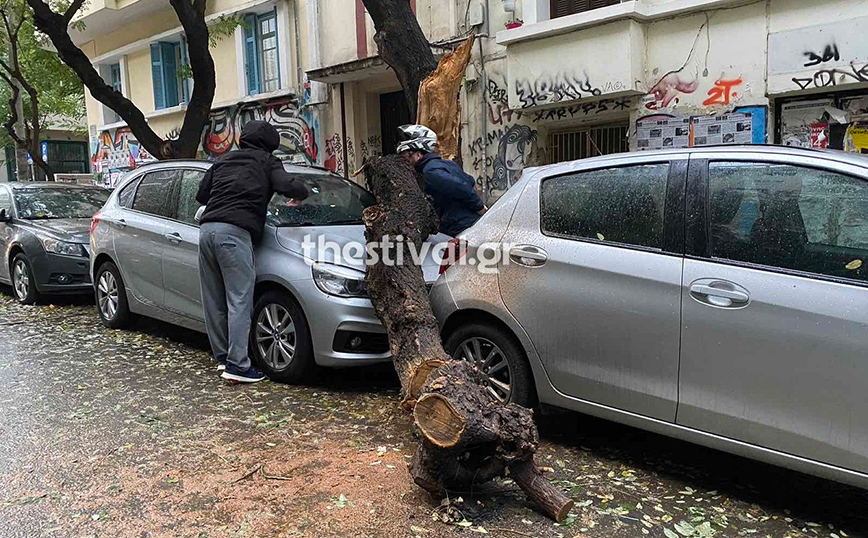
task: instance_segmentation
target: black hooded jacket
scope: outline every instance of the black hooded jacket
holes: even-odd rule
[[[252,121],[243,126],[239,150],[230,152],[220,158],[209,170],[201,183],[196,199],[201,204],[207,206],[200,220],[201,223],[216,222],[232,224],[248,231],[254,244],[260,241],[263,233],[268,205],[275,192],[299,200],[307,198],[308,190],[302,181],[293,177],[285,171],[281,162],[272,153],[280,146],[280,135],[272,125],[263,121]]]

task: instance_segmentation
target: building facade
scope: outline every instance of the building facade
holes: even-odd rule
[[[771,143],[868,151],[868,41],[859,38],[859,29],[868,27],[868,2],[786,0],[409,0],[436,55],[447,52],[472,32],[480,35],[460,95],[462,107],[461,163],[491,200],[513,184],[524,167],[622,151],[738,143]],[[202,155],[213,158],[236,146],[239,129],[247,119],[262,118],[279,126],[287,159],[323,165],[349,177],[368,157],[394,151],[396,126],[412,121],[395,76],[377,55],[373,25],[360,0],[217,0],[209,3],[209,17],[242,16],[247,23],[212,49],[217,67],[217,89],[211,121],[202,136]],[[180,26],[168,4],[160,0],[101,0],[89,4],[84,27],[75,37],[107,80],[140,106],[158,133],[169,137],[180,126],[190,82],[184,79],[185,45]],[[124,170],[151,159],[111,111],[87,97],[93,168],[110,180]]]

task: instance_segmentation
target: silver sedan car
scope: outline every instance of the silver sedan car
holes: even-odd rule
[[[868,184],[868,157],[860,155],[766,146],[704,148],[620,154],[526,170],[523,177],[468,233],[430,294],[449,353],[478,363],[496,397],[531,406],[538,402],[577,411],[868,488]],[[479,259],[492,259],[495,251],[503,251],[495,272],[479,272]]]
[[[301,380],[313,364],[330,367],[362,365],[390,360],[387,336],[374,311],[365,287],[364,227],[361,221],[362,211],[375,202],[373,196],[359,186],[324,169],[287,165],[285,170],[304,180],[313,194],[298,205],[277,194],[270,203],[265,236],[254,252],[257,277],[250,350],[253,361],[273,379],[291,383]],[[127,177],[93,219],[91,235],[91,268],[99,314],[103,323],[110,328],[124,328],[134,315],[144,315],[201,332],[205,332],[198,268],[198,224],[195,217],[200,205],[194,200],[200,182],[211,163],[193,160],[158,163],[139,168]],[[432,248],[423,265],[428,280],[435,280],[439,265]]]

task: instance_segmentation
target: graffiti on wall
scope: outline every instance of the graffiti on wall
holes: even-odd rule
[[[378,134],[370,134],[366,140],[362,140],[360,144],[363,159],[370,159],[370,158],[382,155],[382,137]]]
[[[488,186],[488,190],[506,190],[513,184],[517,176],[528,163],[529,158],[536,149],[538,132],[527,125],[513,125],[504,134],[499,141],[497,154],[493,161],[493,175]]]
[[[155,160],[137,140],[128,127],[120,128],[102,131],[92,143],[92,153],[91,162],[93,171],[102,175],[105,186],[114,188],[125,171]]]
[[[326,140],[325,147],[325,154],[324,167],[336,173],[341,174],[344,172],[343,150],[343,141],[340,134],[336,133]]]
[[[543,76],[533,79],[519,79],[515,81],[516,94],[521,104],[521,108],[525,108],[593,97],[597,97],[605,93],[611,93],[628,89],[622,81],[606,82],[599,85],[592,83],[586,74],[581,76],[574,74],[566,73],[554,76]]]
[[[246,123],[253,120],[263,120],[275,126],[281,137],[281,146],[279,152],[303,162],[317,163],[319,148],[317,141],[318,127],[310,110],[300,111],[294,103],[284,101],[276,103],[254,103],[237,105],[212,111],[209,123],[204,130],[201,147],[208,158],[213,159],[239,146],[241,130]]]
[[[713,87],[707,92],[708,98],[702,104],[706,106],[715,105],[729,105],[732,99],[736,98],[739,94],[733,89],[742,85],[743,81],[741,77],[735,79],[727,80],[720,78],[716,80]]]
[[[868,41],[864,37],[864,29],[868,23],[868,17],[849,19],[846,24],[836,21],[831,23],[770,33],[768,40],[768,58],[769,90],[773,93],[796,90],[829,89],[844,85],[868,83]]]

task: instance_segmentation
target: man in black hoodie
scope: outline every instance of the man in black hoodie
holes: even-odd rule
[[[307,198],[308,190],[302,181],[289,175],[273,153],[280,145],[280,135],[273,126],[263,121],[252,121],[243,126],[239,150],[230,152],[218,160],[205,175],[197,195],[197,201],[206,207],[200,219],[199,262],[202,297],[207,331],[213,354],[223,371],[221,377],[232,382],[251,383],[264,380],[265,376],[251,365],[248,355],[248,345],[255,280],[253,248],[262,238],[268,205],[275,192],[297,200]]]

